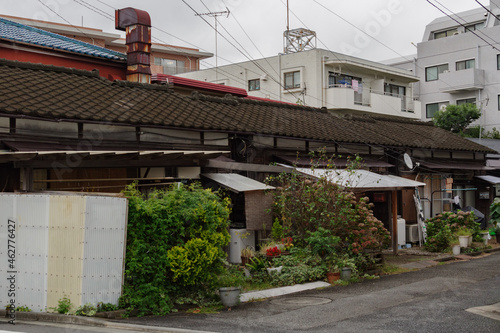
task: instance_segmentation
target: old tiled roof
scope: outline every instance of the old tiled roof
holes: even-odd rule
[[[0,39],[26,44],[53,49],[90,56],[115,60],[126,60],[126,55],[122,53],[111,50],[84,42],[43,30],[18,23],[2,18],[0,18]]]
[[[409,120],[397,120],[379,117],[368,118],[362,117],[339,117],[321,109],[231,97],[221,98],[195,94],[188,96],[178,94],[161,85],[148,85],[119,81],[111,82],[99,77],[98,73],[51,66],[0,60],[0,113],[21,116],[28,116],[58,120],[95,121],[148,126],[163,126],[173,128],[183,128],[266,135],[343,143],[362,143],[382,147],[399,147],[462,151],[491,152],[488,148],[438,128],[429,123]]]

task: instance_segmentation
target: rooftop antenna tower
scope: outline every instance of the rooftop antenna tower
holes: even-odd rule
[[[227,6],[225,11],[213,12],[195,14],[195,16],[203,16],[203,15],[207,16],[214,17],[215,21],[215,56],[216,64],[215,68],[216,76],[216,82],[218,79],[218,62],[217,41],[218,37],[217,22],[217,16],[221,16],[227,14],[226,18],[227,17],[229,17],[230,12]]]
[[[299,52],[316,48],[316,32],[308,29],[302,28],[295,29],[289,30],[289,0],[287,0],[287,25],[286,30],[283,34],[284,38],[284,45],[283,49],[285,54]]]

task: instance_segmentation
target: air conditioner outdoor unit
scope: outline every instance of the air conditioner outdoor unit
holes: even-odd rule
[[[409,224],[411,225],[406,225],[406,241],[409,242],[414,243],[419,241],[419,235],[418,228],[418,224]]]

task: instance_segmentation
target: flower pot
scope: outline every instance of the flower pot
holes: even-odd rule
[[[241,256],[242,267],[243,266],[247,266],[245,265],[251,261],[249,260],[253,257]]]
[[[461,248],[467,248],[469,243],[469,236],[459,236],[459,243]]]
[[[271,260],[275,258],[277,258],[281,257],[281,254],[274,255],[270,255],[266,254],[266,257]]]
[[[345,281],[350,279],[351,277],[352,269],[349,267],[343,267],[341,273],[340,278]]]
[[[284,266],[277,266],[279,267],[266,268],[267,271],[269,275],[273,274],[274,273],[280,274],[283,267]]]
[[[238,304],[239,303],[240,289],[239,287],[223,287],[219,288],[219,295],[221,299],[221,301],[223,305],[228,307],[232,307]]]
[[[454,256],[455,254],[455,256],[460,254],[461,250],[460,252],[460,244],[456,244],[452,246],[452,251]]]
[[[481,235],[483,239],[484,245],[487,245],[488,243],[489,237],[489,233],[487,232],[481,232]]]
[[[328,283],[332,284],[334,282],[340,279],[340,272],[327,272],[327,279]]]

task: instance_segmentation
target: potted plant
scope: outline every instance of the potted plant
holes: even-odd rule
[[[481,230],[483,231],[480,231],[480,234],[483,240],[485,246],[486,245],[488,244],[488,241],[490,237],[489,232],[485,230]]]
[[[458,236],[456,235],[455,235],[451,238],[450,243],[450,247],[451,245],[453,255],[459,255],[461,251],[460,248],[461,248]]]
[[[326,260],[327,270],[326,277],[327,275],[327,281],[331,284],[340,279],[340,270],[338,264],[337,266],[337,262],[338,256],[334,253],[329,256],[328,256]]]
[[[272,259],[273,258],[277,258],[281,256],[281,250],[277,247],[279,246],[276,246],[272,247],[268,247],[266,250],[266,255],[267,257]]]
[[[354,259],[349,257],[347,254],[345,254],[337,260],[337,265],[339,268],[341,272],[340,277],[342,280],[349,280],[351,277],[352,272],[356,272],[356,265]]]
[[[252,247],[248,246],[241,250],[241,261],[243,266],[245,266],[251,261],[249,260],[255,256],[255,251]]]
[[[290,254],[290,251],[293,247],[294,246],[292,237],[287,237],[282,239],[281,250],[282,250],[281,254],[283,255],[287,255]]]
[[[461,248],[465,248],[469,247],[469,237],[473,236],[472,235],[471,231],[469,229],[465,228],[461,228],[457,230],[456,235],[457,237],[458,235],[459,243]]]
[[[245,280],[243,272],[239,270],[237,266],[229,265],[226,271],[218,276],[219,295],[223,305],[228,307],[232,307],[238,304],[242,285]]]

